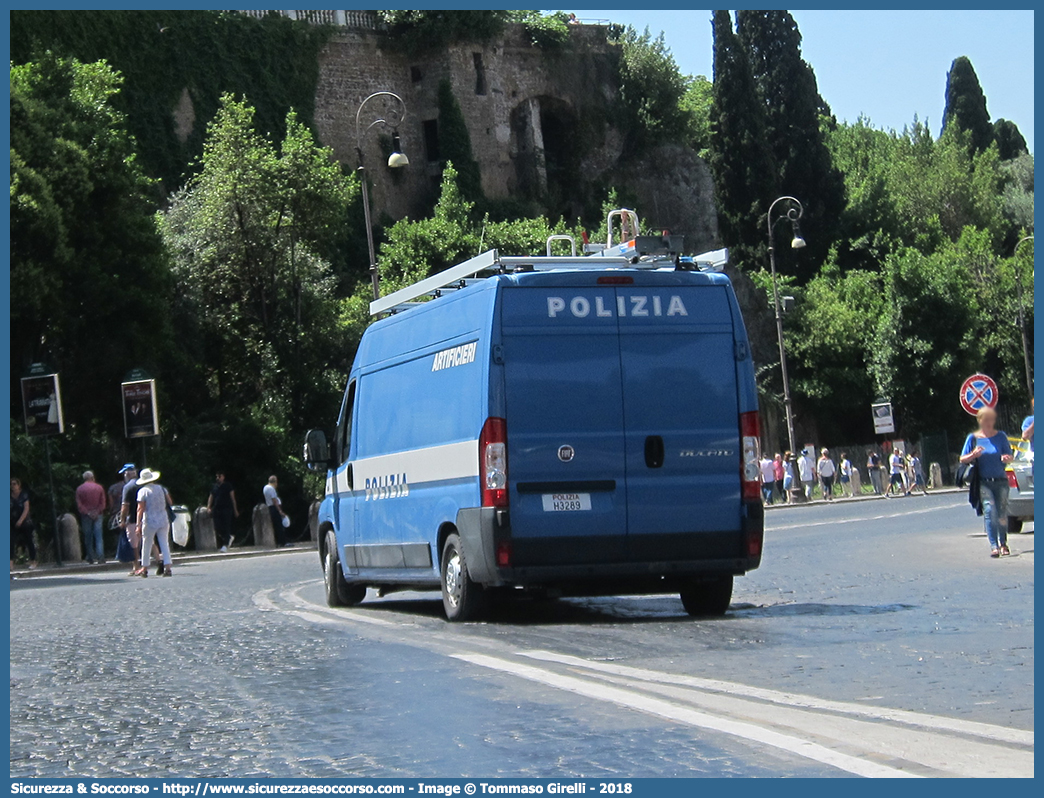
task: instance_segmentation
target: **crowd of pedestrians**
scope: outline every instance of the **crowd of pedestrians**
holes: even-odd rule
[[[803,450],[796,459],[792,452],[776,453],[771,460],[766,453],[760,461],[762,480],[762,493],[765,504],[789,503],[795,500],[794,492],[800,489],[800,497],[809,502],[817,498],[829,501],[839,498],[854,498],[857,481],[856,469],[846,452],[841,451],[835,461],[828,448],[822,448],[817,460],[809,449]],[[871,494],[888,497],[899,495],[909,496],[917,489],[927,494],[927,485],[922,462],[916,449],[905,453],[897,447],[888,456],[886,465],[876,450],[868,450],[866,468]],[[887,488],[884,481],[885,468],[889,477]]]
[[[126,463],[118,471],[119,479],[106,488],[97,482],[94,471],[83,471],[81,484],[75,489],[74,498],[84,545],[84,560],[89,564],[106,564],[104,533],[106,528],[116,536],[115,561],[133,564],[129,576],[147,577],[151,562],[157,563],[157,576],[172,576],[171,535],[175,515],[173,497],[160,482],[161,473],[145,467],[139,472],[135,463]],[[20,478],[11,478],[10,565],[12,572],[24,551],[30,570],[37,567],[36,527],[31,514],[31,495]],[[235,542],[234,521],[241,515],[234,487],[223,471],[218,471],[205,508],[213,521],[215,536],[221,552],[227,552]],[[277,492],[278,480],[273,474],[263,489],[262,496],[271,519],[278,546],[295,546],[289,532],[290,522]]]

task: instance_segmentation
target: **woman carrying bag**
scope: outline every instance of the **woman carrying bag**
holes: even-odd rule
[[[1010,555],[1010,551],[1007,545],[1007,506],[1009,490],[1005,466],[1013,460],[1013,453],[1006,433],[996,430],[997,413],[991,408],[982,408],[977,413],[978,429],[969,435],[965,442],[960,459],[961,464],[974,464],[977,473],[979,492],[979,509],[984,518],[984,523],[993,558]]]

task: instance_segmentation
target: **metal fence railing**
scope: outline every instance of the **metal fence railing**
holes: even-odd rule
[[[379,17],[372,11],[350,10],[242,10],[238,12],[257,18],[261,18],[270,13],[274,13],[293,19],[317,25],[329,25],[361,30],[377,30],[380,26]]]

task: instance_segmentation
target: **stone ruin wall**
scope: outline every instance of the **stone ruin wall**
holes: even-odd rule
[[[698,251],[719,246],[709,167],[684,146],[661,147],[634,161],[623,154],[623,136],[612,124],[617,54],[605,38],[605,27],[577,26],[570,29],[571,44],[553,53],[531,46],[521,26],[510,26],[504,36],[484,44],[459,44],[437,52],[412,55],[381,44],[381,33],[343,28],[332,36],[321,55],[314,120],[320,140],[344,163],[356,164],[356,111],[364,98],[375,91],[392,91],[404,98],[408,116],[398,130],[410,167],[393,171],[386,166],[377,129],[361,135],[368,177],[373,183],[374,219],[419,216],[438,192],[439,164],[427,158],[424,124],[438,118],[437,96],[439,81],[448,77],[469,129],[486,196],[495,199],[538,194],[546,187],[545,148],[555,143],[542,140],[549,117],[558,127],[583,132],[583,151],[579,163],[580,179],[617,185],[638,198],[637,211],[649,225],[686,234],[691,248]],[[374,101],[365,108],[360,122],[363,128],[376,118]]]

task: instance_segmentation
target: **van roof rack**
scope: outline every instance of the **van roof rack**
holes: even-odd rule
[[[607,221],[608,233],[605,246],[585,244],[584,249],[587,255],[576,255],[576,241],[568,235],[552,235],[546,242],[547,256],[502,256],[493,248],[466,261],[371,302],[370,315],[401,311],[424,303],[416,301],[424,297],[439,297],[446,291],[457,290],[475,282],[470,279],[483,272],[506,273],[510,272],[547,271],[559,269],[582,270],[604,270],[608,268],[623,268],[651,270],[669,268],[683,270],[720,271],[728,260],[728,249],[721,249],[691,257],[681,257],[684,236],[666,234],[662,236],[638,235],[638,218],[634,211],[623,209],[609,212]],[[568,256],[550,256],[551,244],[554,240],[569,241],[572,254]],[[623,236],[630,238],[612,246],[612,221],[617,216],[621,218]]]

